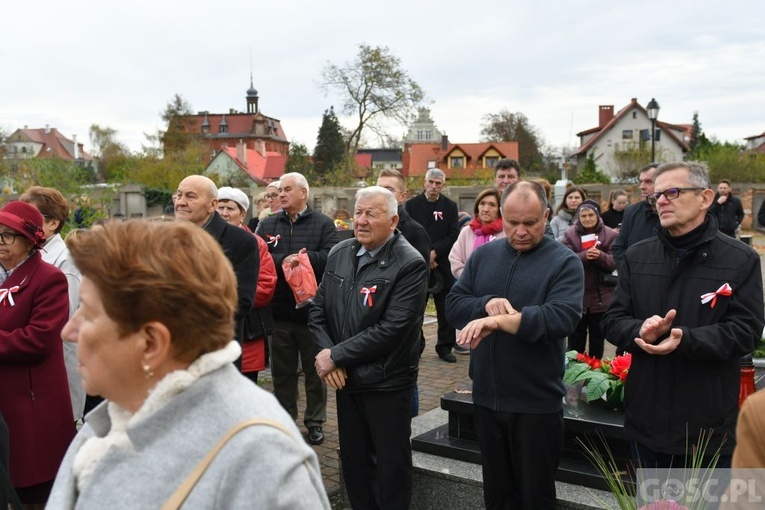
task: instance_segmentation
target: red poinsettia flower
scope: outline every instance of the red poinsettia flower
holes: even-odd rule
[[[586,363],[594,370],[601,368],[602,364],[601,360],[595,357],[591,357],[583,353],[578,353],[576,359],[578,361]]]
[[[623,382],[625,381],[631,364],[631,353],[627,353],[620,356],[616,356],[611,362],[611,367],[609,373],[619,378]]]

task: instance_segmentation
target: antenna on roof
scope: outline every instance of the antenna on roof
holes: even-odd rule
[[[251,88],[253,88],[253,79],[252,60],[252,49],[250,45],[249,50],[250,72],[251,84]]]

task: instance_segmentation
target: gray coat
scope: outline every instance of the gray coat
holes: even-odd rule
[[[239,374],[233,365],[227,364],[201,378],[155,413],[128,429],[128,435],[136,450],[127,452],[112,448],[103,456],[82,493],[77,494],[72,465],[76,453],[84,441],[93,435],[104,436],[111,427],[105,402],[86,416],[86,423],[72,443],[62,463],[46,509],[143,509],[160,508],[217,441],[236,424],[250,418],[267,418],[281,423],[290,431],[292,438],[271,427],[255,426],[242,430],[222,449],[192,491],[183,507],[189,509],[233,509],[237,508],[290,509],[329,509],[316,455],[304,441],[294,423],[273,396],[262,390]]]
[[[62,271],[67,278],[69,297],[69,317],[71,318],[79,306],[79,292],[81,281],[81,275],[70,256],[69,252],[60,234],[56,234],[47,240],[44,249],[40,251],[43,261],[53,265]],[[77,344],[72,342],[64,341],[64,357],[74,418],[76,421],[82,417],[85,405],[85,394],[82,384],[82,380],[77,368],[79,363],[77,355]]]

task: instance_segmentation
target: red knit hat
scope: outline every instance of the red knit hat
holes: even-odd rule
[[[12,201],[5,205],[0,212],[0,224],[4,225],[27,237],[33,244],[37,248],[41,248],[46,240],[44,232],[42,228],[43,222],[43,216],[35,207],[27,203],[19,201]]]

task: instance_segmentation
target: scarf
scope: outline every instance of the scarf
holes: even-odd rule
[[[479,218],[475,217],[471,221],[469,227],[475,233],[476,237],[473,248],[473,250],[482,245],[488,242],[494,238],[496,234],[503,230],[502,221],[501,216],[489,223],[483,225]]]

